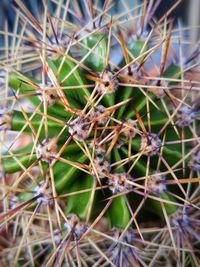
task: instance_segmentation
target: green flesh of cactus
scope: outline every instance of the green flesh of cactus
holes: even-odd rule
[[[58,161],[53,168],[56,190],[63,193],[72,192],[87,189],[92,189],[95,179],[81,171],[75,167]],[[144,95],[140,92],[139,88],[123,87],[118,87],[118,92],[106,95],[101,99],[106,108],[112,106],[131,97],[132,101],[125,104],[116,111],[116,119],[125,121],[129,119],[136,119],[133,109],[134,106],[141,114],[145,113],[146,101]],[[92,70],[98,73],[104,72],[107,50],[107,43],[105,35],[99,33],[83,41],[90,50],[98,43],[97,47],[86,57],[84,64]],[[130,219],[131,214],[124,196],[122,195],[114,198],[108,211],[108,215],[111,225],[122,228],[126,227]],[[50,119],[47,124],[49,137],[52,138],[58,135],[66,121],[74,113],[66,112],[61,103],[56,103],[49,107],[47,112],[49,116],[53,116],[63,122],[63,125]],[[5,160],[4,166],[6,173],[11,173],[22,170],[22,166],[28,168],[36,159],[35,154],[29,156],[28,152],[30,152],[33,144],[14,152],[18,155],[23,152],[27,152],[26,156],[17,156],[17,160],[13,157]],[[88,207],[91,196],[91,192],[87,192],[68,197],[66,213],[76,213],[82,219],[86,219]],[[20,73],[13,73],[10,77],[9,84],[14,90],[19,91],[19,94],[26,94],[27,91],[34,90],[39,85],[39,81]],[[58,83],[61,83],[71,70],[76,67],[76,64],[66,58],[62,64],[63,57],[56,60],[46,59],[49,67],[53,72],[57,79]],[[63,90],[68,101],[73,109],[82,109],[86,104],[86,97],[90,97],[89,89],[81,88],[79,89]],[[63,152],[63,157],[81,163],[88,162],[88,159],[75,143],[66,147],[66,151]],[[83,70],[78,68],[62,83],[61,88],[69,86],[84,85],[90,83],[83,77]],[[12,120],[12,130],[20,131],[24,127],[24,132],[31,134],[32,132],[23,113],[19,111],[15,111]],[[158,111],[151,103],[151,122],[152,128],[159,129],[165,124],[168,118],[163,110]],[[164,150],[166,160],[172,167],[181,157],[181,153],[176,152],[172,149],[166,147]],[[140,56],[140,52],[144,45],[144,41],[131,42],[130,50],[135,58]],[[125,146],[121,152],[114,147],[111,154],[115,161],[119,161],[128,156],[128,151]],[[146,157],[136,163],[135,169],[138,176],[145,176]],[[177,75],[179,68],[171,64],[163,75],[165,77],[171,77]],[[31,120],[31,124],[37,134],[43,114],[42,115],[37,114]],[[163,217],[159,202],[155,200],[151,200],[152,212],[157,212],[158,216]],[[140,149],[140,140],[136,137],[132,142],[132,149],[137,153]],[[61,147],[69,136],[66,130],[60,137],[59,142],[59,147]],[[37,96],[31,96],[28,100],[37,107],[40,102]],[[166,208],[169,214],[176,210],[175,205],[166,203]],[[169,199],[176,204],[175,199],[166,193],[163,193],[163,199]],[[39,140],[42,141],[45,137],[45,128],[40,130]],[[94,197],[92,206],[93,210],[98,204],[98,197]],[[171,135],[175,136],[174,130],[170,129],[166,135],[166,139]],[[63,65],[57,77],[57,74],[61,64]],[[145,117],[143,122],[146,127],[147,120]],[[151,94],[152,99],[155,99],[155,95]],[[123,167],[123,172],[126,172],[126,167]],[[43,105],[40,109],[42,114],[43,110]],[[27,199],[25,196],[20,199]],[[31,113],[27,115],[31,117]],[[145,47],[146,52],[148,47]]]

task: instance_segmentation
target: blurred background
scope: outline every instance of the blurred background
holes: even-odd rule
[[[200,25],[200,0],[183,0],[170,16],[175,19],[176,23],[180,18],[184,25],[192,27],[190,34],[193,41],[198,39],[200,37],[200,33],[199,28],[194,26]],[[15,18],[13,8],[15,1],[13,0],[0,0],[0,30],[4,29],[4,23],[7,19],[8,22],[9,30],[13,29]],[[157,0],[161,2],[160,3],[155,14],[157,18],[161,17],[168,9],[175,4],[179,0]],[[42,0],[21,0],[27,7],[35,16],[42,7]],[[113,12],[120,12],[120,2],[123,1],[129,6],[132,6],[143,2],[143,0],[114,0],[115,4],[115,8],[113,8]],[[48,3],[50,12],[54,10],[55,4],[53,1],[47,1]],[[80,0],[76,0],[83,9],[85,8],[83,3],[87,1]],[[98,0],[99,6],[103,4],[105,0]],[[0,46],[2,41],[0,40]],[[97,2],[97,0],[93,1]]]

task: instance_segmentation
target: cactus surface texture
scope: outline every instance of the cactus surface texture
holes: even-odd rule
[[[200,68],[199,43],[190,42],[189,28],[182,26],[180,22],[176,25],[169,16],[178,5],[179,1],[160,19],[155,19],[154,14],[160,1],[155,0],[145,1],[117,1],[99,1],[43,0],[43,9],[37,10],[37,16],[32,14],[21,0],[15,0],[13,7],[17,16],[14,30],[10,32],[6,21],[0,34],[4,41],[1,51],[0,74],[0,128],[1,142],[0,181],[0,267],[14,267],[58,267],[97,267],[101,266],[126,267],[174,267],[196,267],[200,266],[200,107]]]

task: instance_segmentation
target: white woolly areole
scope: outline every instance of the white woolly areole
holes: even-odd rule
[[[51,106],[56,103],[59,99],[59,96],[56,89],[52,89],[51,90],[51,86],[53,88],[53,85],[52,84],[48,82],[45,86],[50,89],[46,89],[42,84],[38,85],[40,86],[40,90],[37,90],[37,93],[39,93],[38,98],[42,101],[44,101],[44,99],[45,98],[46,103],[50,106]],[[43,96],[43,91],[45,91],[44,93],[44,97]]]
[[[78,117],[69,123],[68,130],[71,135],[77,140],[81,142],[87,138],[89,134],[89,126],[90,128],[89,120],[86,118],[82,116],[80,116]]]
[[[42,202],[42,204],[49,204],[52,199],[53,193],[52,195],[52,190],[49,184],[47,184],[43,182],[42,182],[38,185],[37,185],[34,191],[35,191],[35,196],[41,195],[37,200],[38,203]]]
[[[188,107],[190,106],[182,105],[178,111],[177,111],[176,115],[177,119],[176,124],[181,128],[183,128],[190,125],[195,119],[195,113],[192,108]]]
[[[98,174],[99,179],[100,178],[104,178],[106,174],[110,173],[111,169],[111,167],[110,163],[106,160],[104,159],[106,158],[98,156],[94,158],[93,163]],[[93,169],[92,168],[91,174],[94,176],[96,176],[95,170]],[[92,166],[92,164],[89,165]]]
[[[90,120],[98,121],[96,122],[101,125],[102,125],[106,123],[108,119],[107,113],[106,115],[105,113],[106,109],[105,108],[103,105],[98,105],[97,107],[93,107],[93,108],[89,115]]]
[[[67,222],[64,223],[64,226],[68,233],[72,231],[73,231],[73,240],[77,240],[84,234],[88,227],[88,224],[80,221],[80,219],[74,214],[69,214],[67,217]]]
[[[155,171],[152,175],[147,178],[147,189],[152,192],[157,193],[161,193],[165,191],[166,190],[165,179],[166,181],[166,176],[157,171]]]
[[[106,70],[100,74],[100,79],[103,81],[95,83],[98,85],[97,89],[100,94],[110,94],[114,92],[118,89],[118,81],[116,77],[114,77],[113,73],[111,71],[107,70]]]
[[[182,210],[178,208],[173,214],[171,214],[170,218],[170,222],[171,226],[176,227],[184,226],[188,226],[189,222],[189,218],[187,214],[185,212],[184,214]]]
[[[36,147],[36,154],[37,158],[42,160],[43,161],[50,163],[55,156],[56,156],[57,152],[57,146],[55,140],[53,139],[49,140],[45,139]]]
[[[19,200],[17,196],[14,195],[10,198],[9,203],[9,209],[15,209],[13,208],[17,207]]]
[[[132,188],[132,185],[128,182],[131,181],[132,181],[132,177],[128,174],[124,172],[125,173],[117,173],[112,175],[112,180],[110,177],[108,183],[109,184],[109,188],[114,194],[120,192],[122,192],[133,189]]]
[[[137,131],[136,122],[134,120],[130,119],[125,123],[123,130],[122,128],[122,131],[126,137],[127,138],[134,138],[137,133]]]
[[[99,141],[98,140],[94,140],[92,139],[89,144],[90,148],[93,148],[94,146],[95,151],[95,155],[97,156],[101,156],[101,158],[103,154],[104,155],[106,151],[105,144],[106,143],[99,145]]]
[[[188,165],[192,170],[196,171],[200,171],[200,149],[198,150],[194,153],[192,154],[189,162]]]
[[[151,133],[146,133],[148,134],[144,134],[141,139],[141,145],[140,149],[143,151],[144,155],[151,156],[156,154],[159,150],[161,146],[161,141],[158,136],[157,134]]]

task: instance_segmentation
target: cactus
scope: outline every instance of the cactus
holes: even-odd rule
[[[200,225],[199,210],[199,179],[200,163],[199,124],[199,85],[198,70],[199,60],[198,47],[189,53],[190,43],[186,37],[186,28],[174,27],[173,22],[168,16],[176,8],[177,3],[160,19],[156,20],[153,16],[159,1],[143,1],[142,5],[129,7],[127,1],[120,1],[122,11],[115,13],[115,1],[105,1],[102,7],[96,2],[84,1],[80,7],[76,1],[43,1],[43,10],[39,12],[38,17],[34,17],[20,0],[16,0],[16,26],[13,33],[2,31],[5,43],[0,67],[1,103],[0,125],[1,135],[1,167],[0,171],[2,203],[0,207],[1,236],[0,241],[1,246],[0,259],[1,266],[156,266],[199,266]],[[50,14],[49,4],[53,4],[55,14]]]

